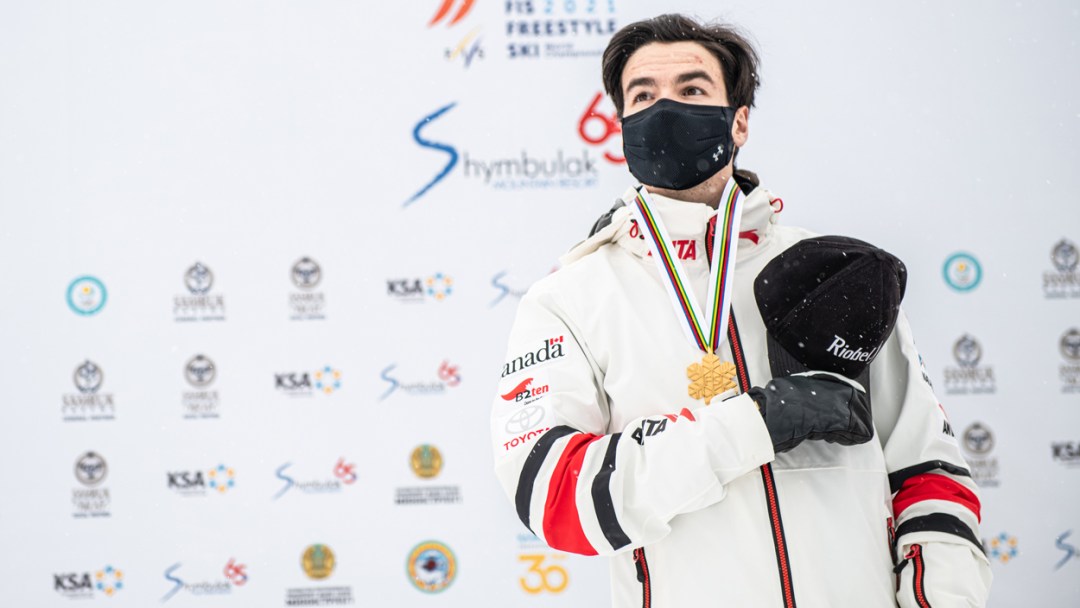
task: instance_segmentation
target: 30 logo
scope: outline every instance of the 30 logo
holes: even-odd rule
[[[563,555],[537,554],[522,554],[518,556],[518,560],[529,564],[526,574],[519,578],[519,585],[526,592],[534,595],[546,592],[557,594],[565,590],[569,582],[569,577],[565,568],[558,564],[544,565],[545,561],[550,558],[554,560],[564,559]]]
[[[600,112],[599,107],[604,98],[604,94],[598,91],[581,117],[578,124],[578,134],[588,145],[599,146],[604,145],[609,139],[618,138],[613,147],[621,148],[621,124],[617,114],[613,111],[609,114]],[[603,156],[610,164],[625,164],[625,158],[620,154],[612,153],[609,149],[604,151]]]
[[[430,181],[403,203],[403,206],[407,207],[424,195],[447,176],[456,165],[459,157],[457,150],[452,146],[425,139],[420,132],[428,125],[456,106],[456,102],[452,102],[421,119],[415,126],[413,132],[413,139],[421,148],[428,148],[439,151],[448,155],[447,163],[439,173]],[[470,5],[471,1],[467,0]]]
[[[72,311],[80,315],[87,316],[94,315],[103,308],[107,300],[107,293],[104,283],[95,277],[87,275],[78,277],[69,284],[66,293],[66,300],[69,307]]]
[[[443,0],[439,8],[428,24],[428,27],[432,27],[439,23],[449,16],[453,7],[459,0]],[[463,19],[471,10],[475,0],[461,0],[461,5],[453,16],[447,23],[448,26],[453,26]]]
[[[315,261],[306,256],[295,262],[291,270],[290,276],[295,286],[301,289],[311,289],[318,285],[321,279],[321,268]]]
[[[73,375],[74,384],[79,392],[85,394],[96,393],[101,386],[103,381],[103,372],[98,365],[88,360],[77,367]]]
[[[417,476],[426,479],[433,478],[439,474],[443,465],[443,460],[440,452],[435,446],[427,444],[422,444],[414,449],[411,455],[410,462],[412,469]]]
[[[104,458],[95,452],[88,451],[77,460],[75,467],[75,476],[79,482],[88,487],[93,487],[102,483],[107,475],[108,469],[107,464]]]
[[[327,546],[320,544],[314,544],[307,547],[302,555],[301,562],[303,570],[308,577],[315,580],[325,579],[331,575],[336,564],[334,552]]]
[[[972,291],[980,283],[982,276],[981,266],[975,257],[965,252],[959,252],[946,259],[943,269],[944,278],[947,284],[955,290],[962,292]]]
[[[188,268],[184,275],[184,283],[192,295],[205,295],[211,288],[214,281],[214,276],[210,269],[200,262],[196,262],[195,264]]]
[[[216,376],[216,367],[211,359],[201,354],[198,354],[189,360],[185,365],[184,372],[186,381],[193,386],[199,388],[208,386],[213,382]]]
[[[430,540],[419,544],[410,551],[406,562],[408,575],[411,583],[419,590],[428,593],[437,593],[443,591],[452,584],[456,576],[457,570],[456,558],[450,548],[442,542]]]

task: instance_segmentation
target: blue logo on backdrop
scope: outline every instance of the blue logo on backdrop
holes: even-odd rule
[[[104,307],[107,299],[107,292],[103,283],[94,276],[80,276],[72,281],[67,288],[66,301],[72,311],[78,314],[86,316],[94,315]]]
[[[982,276],[981,266],[973,255],[963,252],[959,252],[950,256],[945,262],[943,269],[944,278],[947,284],[955,290],[962,292],[972,291],[980,283]]]
[[[407,207],[425,194],[448,175],[458,162],[458,153],[456,149],[449,145],[427,140],[422,137],[421,132],[426,125],[432,122],[453,108],[457,102],[453,102],[426,116],[418,122],[413,131],[413,138],[418,145],[424,148],[429,148],[447,153],[450,157],[444,168],[427,184],[402,204]]]
[[[1065,556],[1057,563],[1054,569],[1058,570],[1063,567],[1066,563],[1075,558],[1080,558],[1080,554],[1075,546],[1064,541],[1073,533],[1070,530],[1063,533],[1056,538],[1055,543],[1056,548],[1061,551],[1065,552]]]
[[[502,282],[508,271],[502,271],[493,276],[491,280],[491,286],[499,292],[497,296],[489,303],[489,308],[493,308],[509,296],[516,298],[520,298],[524,295],[525,291],[516,289]]]

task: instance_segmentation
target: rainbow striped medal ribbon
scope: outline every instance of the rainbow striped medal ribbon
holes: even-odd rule
[[[707,406],[717,395],[736,387],[734,364],[721,361],[715,354],[728,321],[731,296],[734,290],[733,278],[741,212],[741,194],[735,180],[730,178],[721,198],[713,240],[709,290],[706,301],[706,310],[702,311],[686,272],[678,257],[672,249],[671,240],[659,215],[653,212],[648,194],[644,187],[639,187],[631,211],[644,230],[648,246],[677,315],[685,321],[683,327],[692,343],[705,353],[700,363],[693,363],[686,369],[689,380],[688,395],[694,399],[703,399]]]

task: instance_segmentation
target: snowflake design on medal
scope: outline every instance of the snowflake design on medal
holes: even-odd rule
[[[735,366],[729,362],[723,362],[715,354],[707,353],[700,363],[691,364],[687,370],[687,375],[691,382],[688,388],[688,395],[694,399],[703,399],[706,405],[710,405],[711,399],[736,386],[734,379],[736,374]]]

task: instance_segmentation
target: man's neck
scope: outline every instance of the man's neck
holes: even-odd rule
[[[732,179],[731,174],[732,169],[730,165],[697,186],[683,190],[673,190],[645,185],[646,189],[651,193],[657,194],[668,198],[684,202],[705,204],[713,208],[718,208],[720,200],[729,179]]]

